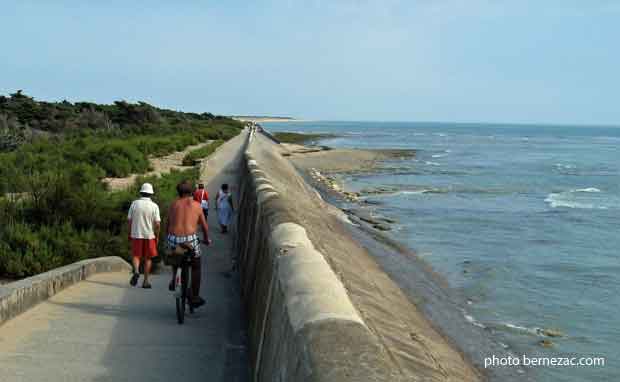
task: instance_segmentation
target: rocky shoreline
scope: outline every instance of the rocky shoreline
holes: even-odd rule
[[[358,174],[376,171],[382,161],[412,157],[415,156],[415,150],[384,149],[380,150],[346,149],[339,149],[316,145],[304,145],[288,143],[280,144],[283,149],[282,155],[288,158],[307,179],[318,189],[338,201],[343,205],[341,209],[348,217],[351,222],[358,225],[363,225],[383,232],[392,230],[396,220],[377,214],[370,201],[365,200],[364,195],[386,193],[390,190],[365,190],[358,192],[347,190],[344,185],[343,176],[350,174]]]
[[[398,223],[395,219],[379,214],[372,208],[372,204],[364,199],[364,195],[369,195],[375,193],[380,193],[380,190],[374,191],[369,190],[361,192],[346,191],[342,181],[337,174],[325,174],[315,168],[310,168],[307,173],[316,187],[345,203],[348,206],[340,208],[348,217],[351,222],[358,225],[365,225],[380,231],[392,231],[393,225]]]
[[[347,191],[342,178],[343,173],[323,173],[319,170],[315,168],[309,168],[307,172],[313,186],[323,194],[328,196],[331,202],[345,214],[351,223],[368,231],[374,231],[373,237],[383,242],[390,241],[383,233],[393,230],[395,224],[399,223],[395,220],[378,213],[371,203],[363,198],[366,196],[375,195],[390,194],[398,191],[388,187],[382,187],[374,189],[365,189],[358,192]],[[550,348],[555,346],[555,339],[559,337],[564,337],[565,335],[562,331],[556,328],[534,328],[531,333],[538,337],[537,344],[544,348]],[[472,303],[468,299],[466,303]]]

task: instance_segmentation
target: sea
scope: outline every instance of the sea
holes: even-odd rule
[[[375,171],[342,175],[346,191],[359,191],[378,213],[398,221],[388,235],[412,250],[446,280],[449,287],[463,297],[463,319],[470,325],[483,328],[493,341],[517,357],[543,357],[563,364],[569,358],[603,357],[604,366],[541,366],[528,368],[536,381],[618,381],[620,375],[620,127],[417,122],[312,122],[263,123],[266,130],[333,134],[315,143],[337,148],[384,149],[414,149],[417,155],[383,161]]]

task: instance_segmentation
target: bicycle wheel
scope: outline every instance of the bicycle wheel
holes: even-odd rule
[[[193,293],[192,295],[191,286],[191,281],[188,281],[187,296],[187,303],[189,307],[189,311],[191,315],[192,314],[194,313],[194,307],[192,303]]]
[[[177,311],[177,317],[179,325],[184,323],[185,307],[187,303],[188,299],[187,293],[188,279],[188,269],[187,265],[182,265],[181,272],[181,291],[182,289],[181,297],[176,299]]]

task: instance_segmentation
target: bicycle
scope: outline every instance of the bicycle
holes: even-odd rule
[[[174,292],[176,304],[176,310],[177,320],[180,325],[184,323],[186,305],[189,306],[189,313],[194,314],[194,307],[192,303],[191,273],[190,271],[195,253],[193,246],[188,243],[180,243],[171,251],[170,255],[177,259],[177,263],[173,265],[177,267],[174,280]],[[201,240],[199,244],[205,244],[209,245],[209,242]]]

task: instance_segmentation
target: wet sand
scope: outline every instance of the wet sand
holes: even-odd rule
[[[306,146],[294,144],[281,144],[284,150],[283,155],[288,157],[295,165],[303,169],[317,168],[324,172],[336,172],[340,173],[369,171],[375,169],[379,161],[398,158],[415,156],[415,151],[411,150],[370,150],[348,149],[334,149],[322,146]]]

